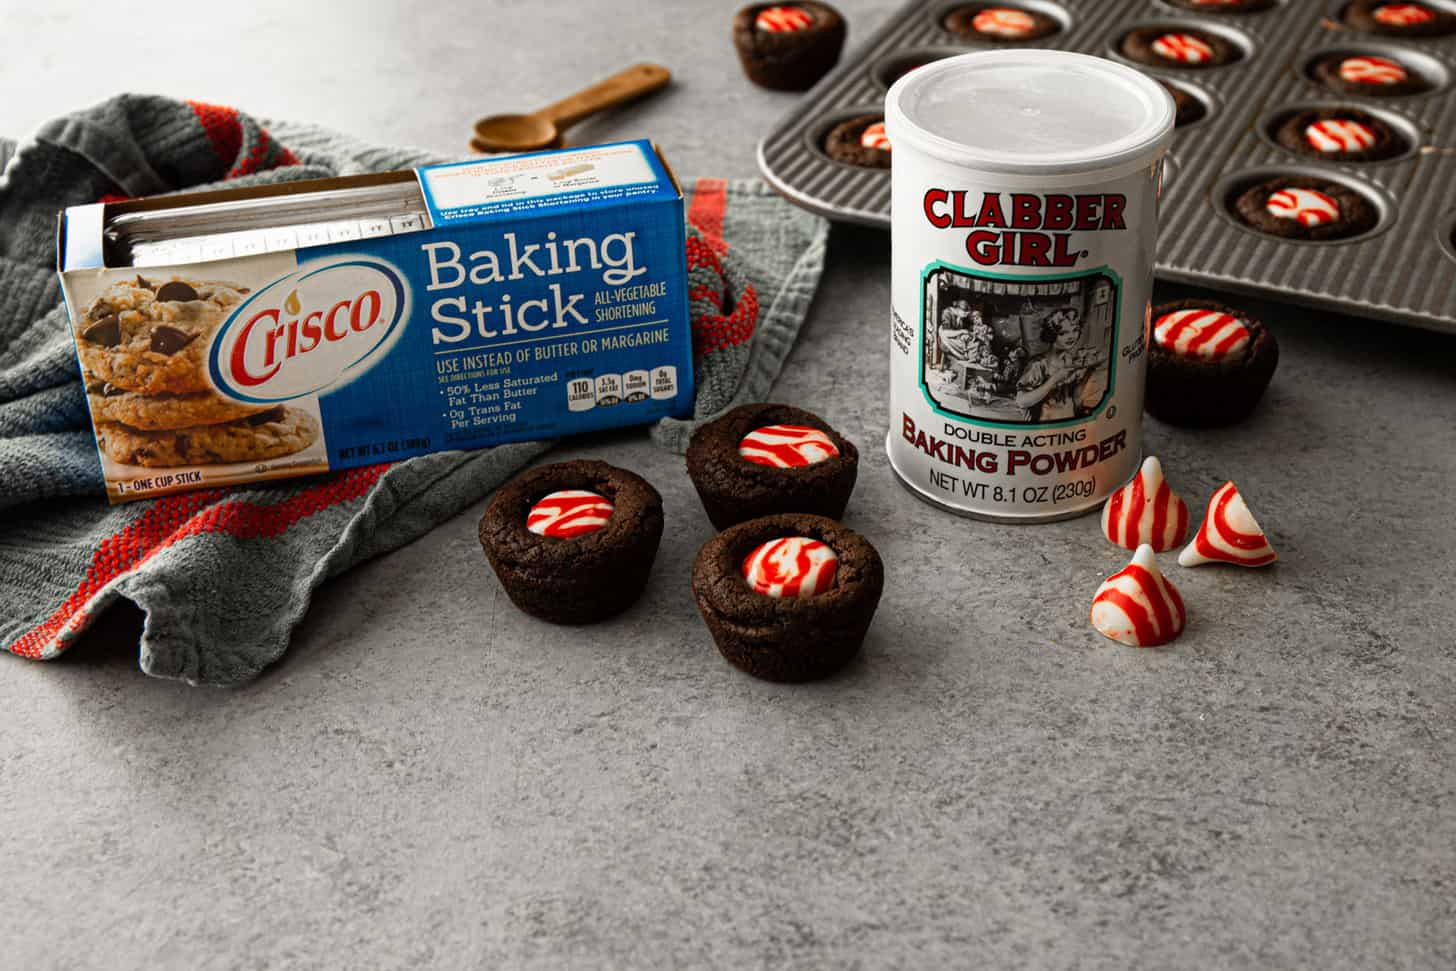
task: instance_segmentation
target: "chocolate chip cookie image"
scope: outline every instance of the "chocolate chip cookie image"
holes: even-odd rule
[[[879,553],[860,534],[828,518],[803,514],[784,514],[753,519],[727,530],[705,544],[696,558],[691,582],[694,599],[720,653],[729,663],[755,677],[778,682],[803,682],[827,677],[842,668],[859,652],[883,591],[884,571]]]
[[[249,404],[232,401],[210,391],[185,394],[145,395],[93,380],[87,387],[88,402],[93,421],[100,423],[118,423],[142,430],[184,429],[194,426],[227,423],[268,411],[270,406]]]
[[[98,443],[107,458],[119,464],[156,468],[254,462],[283,457],[306,449],[319,438],[320,428],[315,418],[303,410],[279,405],[237,421],[173,429],[145,430],[114,422],[96,422]]]
[[[601,461],[577,460],[543,466],[526,472],[504,485],[490,502],[479,525],[479,537],[485,555],[510,600],[522,611],[547,621],[563,624],[586,624],[609,618],[631,606],[644,590],[663,532],[662,500],[656,489],[636,474]]]
[[[789,405],[765,403],[740,406],[697,429],[685,454],[689,475],[711,522],[719,531],[749,519],[775,513],[810,513],[837,519],[843,515],[857,478],[858,448],[815,414]]]
[[[153,281],[141,276],[113,284],[94,300],[76,324],[77,345],[82,366],[88,374],[118,388],[145,394],[184,394],[212,391],[206,375],[207,357],[213,335],[248,290],[230,284],[181,280]]]

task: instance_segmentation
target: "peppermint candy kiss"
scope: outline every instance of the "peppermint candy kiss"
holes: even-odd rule
[[[1374,19],[1383,24],[1394,26],[1408,26],[1428,23],[1436,19],[1435,13],[1423,5],[1411,3],[1385,4],[1372,11]]]
[[[1160,36],[1152,42],[1151,49],[1160,56],[1166,59],[1192,64],[1202,63],[1212,58],[1214,53],[1213,48],[1207,43],[1194,35],[1183,33],[1171,33]]]
[[[891,144],[883,122],[875,122],[866,127],[861,135],[860,142],[863,147],[875,148],[887,151],[891,150]]]
[[[1304,134],[1307,142],[1315,149],[1322,152],[1347,152],[1363,150],[1373,146],[1377,139],[1374,130],[1361,122],[1347,119],[1329,119],[1315,122],[1305,128]]]
[[[1104,535],[1110,542],[1128,549],[1149,545],[1157,553],[1179,546],[1185,540],[1189,521],[1189,512],[1185,503],[1166,483],[1159,460],[1149,455],[1133,479],[1109,497],[1103,508],[1101,522]]]
[[[1277,560],[1276,554],[1233,482],[1229,481],[1217,490],[1210,500],[1204,521],[1194,539],[1179,555],[1178,562],[1186,568],[1213,562],[1220,562],[1249,567],[1264,566]]]
[[[813,17],[805,9],[795,6],[772,6],[760,11],[755,20],[755,28],[768,32],[782,32],[791,33],[806,30],[813,25]]]
[[[604,527],[614,511],[614,504],[602,496],[585,490],[564,490],[548,494],[532,506],[527,516],[527,527],[532,533],[553,538],[568,539],[592,533]]]
[[[1364,83],[1386,85],[1394,84],[1405,81],[1409,73],[1397,62],[1384,58],[1372,56],[1350,57],[1341,62],[1338,69],[1341,79],[1350,83]]]
[[[1328,195],[1316,190],[1300,188],[1284,188],[1272,194],[1266,204],[1266,211],[1281,218],[1295,219],[1307,228],[1332,222],[1340,216],[1339,204]]]
[[[839,455],[839,451],[827,434],[817,428],[786,424],[778,424],[758,428],[741,439],[738,450],[740,456],[751,463],[781,468],[804,467],[824,461]]]
[[[1011,38],[1019,37],[1031,32],[1035,25],[1034,19],[1026,12],[1014,9],[993,7],[981,11],[975,15],[972,21],[972,28],[979,33]]]
[[[1226,313],[1209,309],[1191,308],[1171,312],[1158,318],[1152,331],[1156,345],[1180,356],[1213,361],[1225,359],[1242,353],[1251,340],[1251,332],[1244,322]]]
[[[1091,624],[1098,632],[1111,639],[1134,647],[1151,647],[1169,643],[1183,631],[1186,623],[1186,611],[1178,589],[1159,571],[1152,546],[1140,545],[1128,566],[1108,578],[1097,590],[1090,611]]]
[[[826,543],[804,537],[785,537],[768,541],[755,549],[743,560],[742,573],[749,586],[757,593],[776,598],[808,598],[825,592],[832,586],[837,570],[838,557]]]

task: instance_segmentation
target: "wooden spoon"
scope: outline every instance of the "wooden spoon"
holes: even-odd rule
[[[479,152],[523,152],[559,147],[565,130],[575,123],[595,113],[644,96],[665,87],[671,79],[671,72],[661,65],[642,63],[633,66],[543,109],[529,114],[504,114],[485,117],[475,122],[471,148]]]

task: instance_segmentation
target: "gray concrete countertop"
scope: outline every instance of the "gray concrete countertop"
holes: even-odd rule
[[[479,507],[325,587],[284,662],[241,691],[196,690],[138,675],[124,622],[51,665],[1,659],[0,965],[11,967],[1096,967],[1449,967],[1456,963],[1456,518],[1456,342],[1386,325],[1259,304],[1283,345],[1282,365],[1258,415],[1234,430],[1194,434],[1149,422],[1145,438],[1192,504],[1234,476],[1283,557],[1270,571],[1172,570],[1191,608],[1188,633],[1168,650],[1136,651],[1099,638],[1084,621],[1093,589],[1127,558],[1101,538],[1094,518],[1031,528],[959,521],[914,501],[891,478],[884,460],[888,237],[836,227],[821,293],[774,396],[818,411],[861,445],[865,461],[847,521],[876,542],[887,564],[887,590],[861,659],[828,683],[784,688],[743,677],[718,657],[687,593],[691,560],[710,533],[679,459],[632,433],[568,444],[552,457],[598,456],[638,470],[663,491],[670,525],[646,597],[623,617],[584,630],[549,627],[513,610],[485,565],[475,537]],[[106,16],[73,2],[1,5],[0,101],[9,134],[121,89],[156,91],[328,123],[365,138],[458,152],[476,114],[538,106],[638,58],[675,68],[679,83],[658,99],[579,129],[577,140],[652,135],[684,175],[752,176],[754,141],[792,101],[743,81],[727,37],[731,4],[395,3],[109,4]],[[836,0],[860,38],[895,8],[892,3]]]

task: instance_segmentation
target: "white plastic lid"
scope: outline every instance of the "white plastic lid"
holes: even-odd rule
[[[948,161],[990,171],[1047,173],[1114,168],[1158,154],[1172,132],[1175,111],[1171,96],[1154,80],[1134,69],[1107,59],[1072,52],[1031,49],[975,52],[934,61],[902,76],[886,94],[885,112],[888,135],[897,149],[904,144]]]

